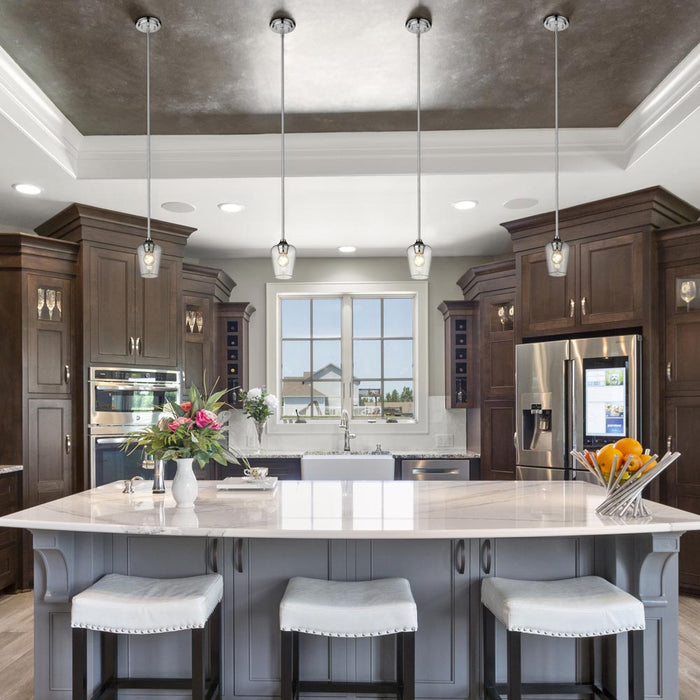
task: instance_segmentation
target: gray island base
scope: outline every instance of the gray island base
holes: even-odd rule
[[[619,521],[594,514],[603,492],[591,484],[528,482],[284,482],[272,493],[220,493],[213,482],[204,483],[194,510],[177,510],[169,494],[154,497],[147,488],[125,496],[113,484],[1,518],[0,526],[27,527],[33,531],[35,554],[35,699],[71,698],[70,599],[105,573],[114,572],[141,576],[174,577],[217,571],[224,576],[223,697],[271,698],[279,695],[279,603],[290,576],[353,580],[400,576],[409,579],[418,608],[419,624],[416,640],[416,698],[462,699],[482,698],[480,582],[486,576],[535,579],[555,579],[598,574],[642,599],[646,612],[645,653],[645,696],[670,700],[678,699],[678,553],[682,532],[700,528],[700,517],[648,502],[652,515],[644,520]],[[608,660],[604,686],[621,700],[626,700],[626,635],[596,641],[525,636],[523,642],[523,677],[525,681],[584,681],[592,678],[596,653]],[[301,677],[314,680],[367,681],[394,678],[394,637],[352,640],[301,636]],[[120,675],[157,677],[190,675],[189,633],[120,638]],[[505,634],[498,630],[498,680],[505,680]],[[99,652],[92,643],[89,668],[90,683],[94,685],[99,673]],[[154,698],[152,691],[121,691],[124,698]]]

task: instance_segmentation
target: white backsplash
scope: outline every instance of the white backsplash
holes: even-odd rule
[[[466,448],[466,411],[462,409],[451,410],[445,409],[445,396],[429,396],[429,432],[425,434],[391,434],[391,424],[386,425],[387,431],[382,434],[360,434],[351,443],[352,451],[372,451],[380,442],[383,449],[391,451],[424,450],[457,450]],[[321,434],[271,434],[266,431],[263,437],[263,452],[268,451],[272,452],[339,451],[343,449],[343,432],[338,429],[337,433]],[[257,448],[257,440],[253,421],[245,417],[241,410],[233,410],[230,416],[230,443],[232,447],[247,450]],[[350,430],[355,433],[359,424],[351,421]]]

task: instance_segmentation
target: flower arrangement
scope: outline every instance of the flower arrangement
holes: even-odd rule
[[[190,388],[189,400],[181,403],[170,402],[163,406],[163,415],[158,423],[128,434],[129,439],[122,448],[131,452],[140,447],[155,459],[169,460],[193,458],[203,467],[211,459],[223,465],[229,463],[240,464],[239,459],[225,445],[227,441],[227,430],[217,414],[220,409],[227,405],[221,399],[226,394],[226,390],[202,394],[194,384]]]
[[[249,391],[239,390],[240,396],[242,402],[243,410],[246,415],[257,423],[263,423],[278,410],[278,400],[276,396],[267,392],[261,388],[251,388]]]

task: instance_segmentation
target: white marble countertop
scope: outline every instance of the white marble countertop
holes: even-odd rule
[[[393,456],[401,458],[424,459],[472,459],[479,458],[481,454],[465,449],[424,449],[402,450],[385,450]],[[315,455],[321,455],[326,454],[330,455],[347,454],[342,451],[287,450],[275,449],[257,451],[245,449],[239,451],[248,458],[263,459],[301,458],[304,454]],[[364,451],[353,451],[348,454],[371,454],[372,450]]]
[[[23,470],[23,465],[0,465],[0,475],[5,474],[21,471]]]
[[[117,482],[0,518],[0,526],[34,529],[110,533],[226,537],[373,539],[424,539],[595,535],[700,530],[700,516],[647,501],[651,516],[645,519],[624,520],[596,515],[595,508],[603,498],[602,488],[584,482],[386,482],[282,481],[273,492],[219,492],[215,482],[202,482],[194,509],[176,509],[168,481],[166,495],[152,495],[149,481],[140,484],[135,494],[122,494]]]

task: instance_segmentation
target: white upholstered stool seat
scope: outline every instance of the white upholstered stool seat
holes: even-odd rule
[[[559,637],[589,637],[611,635],[634,630],[645,630],[644,606],[641,601],[596,575],[576,578],[550,581],[528,581],[494,577],[483,579],[481,593],[482,602],[509,631]]]
[[[158,579],[112,574],[108,574],[84,591],[76,595],[72,600],[71,627],[121,634],[155,634],[180,630],[204,628],[210,616],[223,597],[223,578],[218,573],[184,578]]]
[[[280,605],[280,630],[335,637],[369,637],[417,631],[417,611],[408,580],[400,578],[383,579],[355,582],[332,581],[297,577],[290,580]]]

